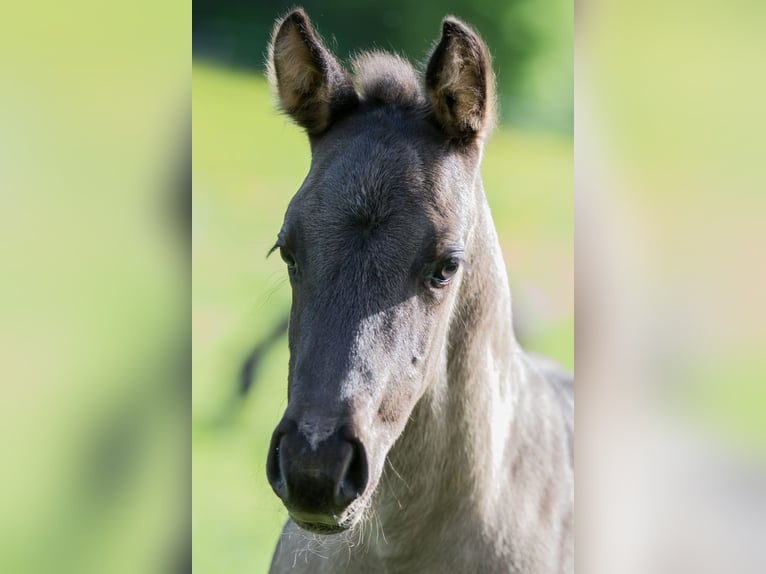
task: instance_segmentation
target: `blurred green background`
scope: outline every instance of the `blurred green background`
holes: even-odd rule
[[[286,406],[287,346],[285,336],[263,345],[288,314],[290,295],[285,269],[279,257],[265,258],[280,227],[287,204],[309,170],[309,145],[303,133],[275,110],[261,67],[273,21],[291,6],[282,2],[198,2],[194,6],[193,123],[193,407],[192,411],[193,487],[192,533],[196,572],[265,572],[286,515],[265,479],[265,459],[270,435]],[[376,47],[397,51],[421,63],[438,36],[442,17],[451,13],[474,25],[485,38],[495,58],[503,120],[488,144],[482,173],[511,279],[516,328],[526,348],[551,356],[570,369],[574,367],[573,302],[572,4],[567,2],[426,2],[406,4],[402,1],[360,3],[341,1],[303,4],[321,34],[342,61],[359,49]],[[251,391],[244,397],[238,393],[243,362],[258,345],[264,349],[254,373]]]

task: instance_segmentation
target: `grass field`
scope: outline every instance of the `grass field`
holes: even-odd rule
[[[286,404],[287,345],[284,336],[264,358],[252,390],[244,401],[236,399],[239,371],[246,356],[287,314],[290,292],[280,257],[264,258],[276,238],[287,203],[307,172],[310,160],[308,144],[301,132],[275,111],[263,78],[195,63],[193,70],[193,432],[193,539],[195,571],[202,573],[265,573],[285,515],[265,478],[265,460],[269,437]],[[571,370],[574,365],[573,322],[573,148],[569,136],[500,129],[494,134],[486,150],[483,175],[509,271],[519,337],[528,349],[549,355]]]

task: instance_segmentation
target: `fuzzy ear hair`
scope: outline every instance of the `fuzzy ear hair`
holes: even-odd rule
[[[275,24],[269,49],[268,68],[270,81],[278,95],[280,107],[311,135],[318,135],[325,131],[337,118],[358,103],[359,99],[350,78],[333,56],[322,44],[314,30],[306,13],[301,9],[296,9]]]
[[[450,138],[465,142],[485,137],[494,123],[495,109],[494,77],[488,50],[481,38],[468,26],[456,18],[446,17],[442,25],[442,36],[429,61],[426,71],[426,91],[434,116]]]

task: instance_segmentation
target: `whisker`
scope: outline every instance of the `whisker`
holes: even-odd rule
[[[390,458],[386,458],[386,461],[391,469],[407,488],[409,492],[413,492],[410,486],[407,482],[397,470],[396,470],[391,461]]]
[[[377,512],[377,519],[380,532],[381,535],[385,544],[387,545],[388,543],[385,533],[382,520],[380,518],[379,512]]]

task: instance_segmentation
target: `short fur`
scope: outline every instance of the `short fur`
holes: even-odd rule
[[[277,244],[288,264],[293,294],[289,328],[288,406],[272,440],[267,467],[268,480],[291,514],[271,563],[271,574],[376,573],[560,573],[573,571],[573,378],[550,362],[525,354],[514,338],[506,270],[480,177],[481,149],[494,115],[493,78],[487,49],[476,33],[453,17],[445,20],[421,87],[413,68],[399,57],[373,53],[356,58],[353,96],[348,95],[351,82],[313,32],[304,13],[299,10],[277,23],[272,48],[275,86],[286,112],[307,129],[313,149],[310,172],[288,207]],[[441,283],[446,261],[458,269]],[[352,105],[331,105],[339,96]]]
[[[352,66],[355,81],[365,101],[375,105],[391,105],[415,108],[424,106],[426,102],[421,87],[421,82],[418,74],[409,62],[399,56],[379,51],[364,52],[353,59]]]

